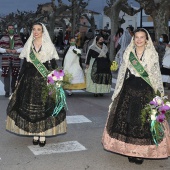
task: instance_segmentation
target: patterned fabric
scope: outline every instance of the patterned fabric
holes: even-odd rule
[[[94,83],[91,77],[91,73],[93,64],[95,60],[95,58],[91,58],[90,62],[89,67],[86,72],[86,91],[93,93],[110,93],[111,89],[111,85],[109,84],[98,84]]]
[[[12,76],[13,76],[17,77],[19,73],[20,67],[20,58],[19,60],[18,54],[6,54],[6,53],[2,55],[2,75],[0,76],[5,77],[9,74],[8,73],[11,66],[12,68]],[[7,35],[6,35],[2,37],[0,41],[0,47],[6,49],[10,49],[10,42],[13,42],[11,41],[10,41],[10,37]],[[21,48],[23,44],[22,43],[21,39],[20,38],[18,35],[14,35],[13,37],[14,47],[13,49],[17,50],[17,49]]]
[[[141,124],[141,110],[154,96],[154,92],[152,88],[141,78],[139,77],[135,77],[134,75],[130,74],[129,78],[125,80],[124,85],[121,92],[118,96],[114,101],[114,103],[112,106],[111,113],[108,119],[107,128],[108,133],[111,137],[119,140],[123,142],[139,145],[147,145],[154,144],[150,130],[150,127],[149,122],[145,123],[143,127]]]
[[[55,128],[59,128],[61,124],[65,121],[66,117],[66,112],[63,108],[61,111],[56,117],[51,116],[55,107],[55,101],[49,96],[44,102],[43,97],[43,87],[46,86],[46,81],[34,66],[32,63],[26,61],[26,59],[25,58],[20,74],[19,79],[19,83],[14,93],[13,94],[11,99],[7,108],[7,130],[20,134],[21,130],[17,132],[17,128],[21,129],[26,135],[31,135],[36,134],[47,131],[50,129]],[[51,68],[52,66],[52,60],[50,65],[48,62],[44,63],[44,64],[48,70],[49,68],[49,64]],[[60,128],[60,130],[60,133],[65,133],[66,129],[66,125],[62,132]],[[56,131],[49,135],[56,135],[58,131],[57,129]],[[13,128],[14,126],[15,124],[15,128]],[[12,123],[13,125],[9,124]]]
[[[165,124],[165,135],[164,139],[160,142],[159,146],[154,145],[150,131],[150,126],[148,122],[145,123],[143,127],[142,127],[140,115],[141,115],[141,111],[146,103],[147,103],[152,99],[155,92],[159,91],[163,97],[164,93],[163,84],[162,82],[159,64],[158,55],[154,47],[151,38],[147,32],[149,38],[145,47],[145,51],[141,61],[140,62],[141,64],[148,73],[152,88],[143,80],[135,69],[130,63],[129,58],[130,52],[135,53],[134,41],[132,37],[131,42],[125,51],[123,56],[123,60],[119,70],[118,75],[117,81],[114,93],[112,97],[112,101],[109,107],[109,112],[108,117],[102,138],[102,142],[105,149],[110,151],[129,156],[137,157],[152,158],[164,158],[170,156],[170,133],[169,128],[166,121]]]
[[[108,53],[106,53],[106,56],[108,57],[99,57],[99,53],[96,51],[92,49],[90,49],[87,55],[86,65],[87,64],[88,66],[90,62],[92,64],[87,70],[88,70],[88,75],[89,73],[91,77],[91,81],[92,80],[94,84],[111,85],[112,83],[112,76],[110,68],[110,62]],[[93,63],[91,62],[94,58],[95,60],[94,59]],[[88,84],[88,79],[87,82]]]

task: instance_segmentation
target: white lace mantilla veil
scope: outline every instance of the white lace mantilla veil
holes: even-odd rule
[[[59,57],[55,47],[51,40],[51,39],[47,30],[44,24],[40,23],[41,24],[43,28],[42,43],[42,47],[40,52],[39,53],[39,60],[43,63],[50,60],[54,58],[55,59],[59,59]],[[26,58],[27,62],[31,62],[29,55],[30,55],[30,51],[32,44],[32,43],[34,39],[33,35],[33,31],[32,31],[30,36],[23,48],[22,52],[20,53],[19,58],[23,59]]]
[[[106,58],[107,57],[106,54],[108,51],[108,49],[106,45],[104,44],[102,45],[102,49],[97,46],[96,44],[96,40],[97,36],[96,36],[93,41],[93,42],[89,47],[86,55],[86,59],[87,61],[87,56],[89,52],[90,48],[91,49],[99,53],[99,56],[97,57],[105,57]]]
[[[120,50],[118,51],[115,57],[115,59],[119,64],[120,67],[122,61],[123,55],[124,52],[129,44],[130,44],[132,37],[129,32],[130,31],[126,29],[120,39],[120,42],[119,43],[121,46]]]
[[[155,92],[157,92],[157,90],[161,93],[162,97],[164,95],[164,91],[161,74],[160,71],[159,60],[158,53],[157,53],[153,44],[150,36],[147,30],[143,29],[147,32],[148,36],[147,44],[145,48],[145,51],[143,56],[143,60],[141,62],[142,66],[143,65],[149,76],[150,81]],[[118,95],[120,92],[122,88],[125,76],[126,71],[131,65],[129,61],[129,55],[131,51],[135,54],[134,38],[133,40],[133,37],[130,43],[126,49],[123,55],[123,60],[119,70],[118,75],[116,86],[112,97],[112,102],[109,107],[109,112],[110,110],[114,100]]]

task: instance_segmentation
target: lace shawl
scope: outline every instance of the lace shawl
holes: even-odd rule
[[[164,93],[164,90],[161,75],[160,70],[158,53],[156,51],[154,47],[150,36],[148,32],[147,31],[148,36],[149,40],[148,38],[147,44],[145,48],[145,53],[144,51],[143,59],[141,62],[148,74],[153,88],[156,93],[157,89],[161,94],[163,97]],[[125,77],[125,75],[127,68],[132,69],[132,67],[129,61],[129,55],[131,51],[134,52],[135,47],[133,37],[130,43],[125,51],[123,55],[123,60],[119,70],[118,75],[116,86],[112,97],[112,101],[117,97],[120,92],[122,88]],[[133,69],[135,75],[139,77],[140,75]],[[111,108],[113,102],[112,102],[110,106],[109,107],[109,112]]]
[[[44,24],[41,23],[43,28],[42,43],[42,47],[40,53],[39,51],[40,56],[39,60],[43,63],[52,59],[59,59],[59,57],[55,47],[54,48],[54,44],[52,42],[48,32]],[[30,50],[32,45],[33,39],[34,41],[33,33],[34,32],[32,32],[29,38],[24,46],[24,47],[20,55],[19,54],[19,58],[23,59],[26,58],[27,62],[31,62],[29,55],[30,55]]]
[[[108,57],[106,55],[108,51],[108,49],[106,45],[104,44],[102,45],[102,49],[98,47],[96,43],[96,38],[98,37],[95,37],[91,46],[89,46],[88,51],[86,54],[86,58],[85,62],[86,64],[88,54],[90,49],[91,49],[97,52],[98,54],[99,52],[99,54],[98,58],[102,57],[106,57],[104,58]]]

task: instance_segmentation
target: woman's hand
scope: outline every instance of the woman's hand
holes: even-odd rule
[[[86,69],[90,68],[89,67],[89,65],[86,65]]]

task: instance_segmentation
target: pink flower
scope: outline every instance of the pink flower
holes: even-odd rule
[[[52,77],[50,76],[48,76],[47,80],[48,84],[54,84],[54,81]]]
[[[166,117],[165,116],[164,114],[159,114],[156,119],[158,123],[159,121],[160,123],[164,121]]]
[[[170,107],[166,105],[162,106],[159,108],[159,111],[163,114],[165,114],[167,110],[170,110]]]
[[[54,73],[54,76],[58,79],[60,79],[60,73],[58,71],[54,70],[53,75]]]
[[[163,104],[163,101],[161,97],[157,96],[153,99],[154,100],[150,102],[151,105],[158,106],[159,104],[159,106]]]
[[[59,70],[60,76],[64,77],[62,76],[64,76],[64,71],[63,70]]]
[[[158,105],[156,102],[152,101],[151,100],[150,104],[155,106],[159,106]]]

